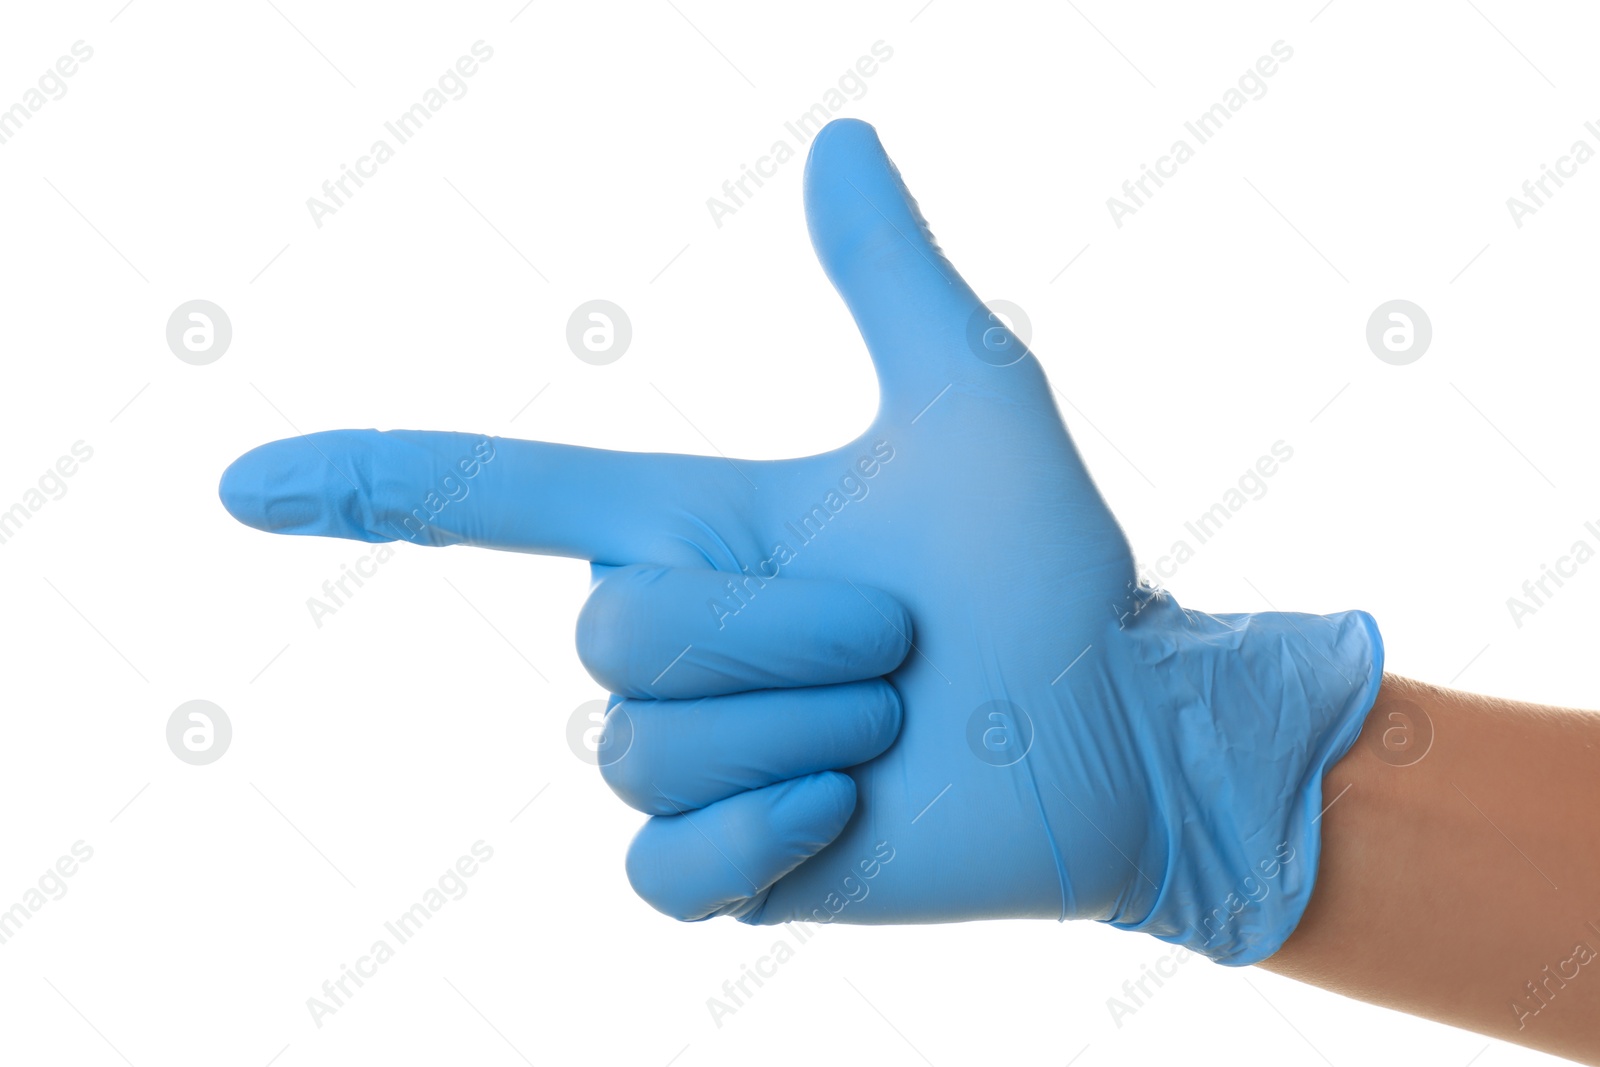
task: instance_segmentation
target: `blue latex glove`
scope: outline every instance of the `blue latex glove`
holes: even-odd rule
[[[1091,918],[1142,931],[1239,966],[1269,957],[1291,933],[1309,900],[1318,860],[1322,773],[1352,745],[1380,686],[1382,649],[1369,615],[1202,615],[1138,584],[1129,548],[1069,438],[1040,365],[990,314],[945,258],[870,125],[840,119],[817,135],[807,166],[804,199],[814,247],[871,349],[881,388],[881,410],[861,438],[830,453],[776,463],[618,453],[451,433],[335,431],[268,444],[241,457],[222,477],[222,501],[243,523],[274,532],[496,547],[594,560],[598,582],[578,625],[583,662],[615,694],[606,741],[627,754],[604,769],[617,793],[652,816],[629,849],[628,874],[645,900],[681,919],[733,914],[745,921],[939,922],[1002,917]]]

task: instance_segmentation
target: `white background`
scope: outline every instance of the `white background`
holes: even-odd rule
[[[0,552],[6,707],[0,762],[0,908],[11,905],[79,839],[95,854],[0,952],[0,1060],[81,1064],[573,1063],[1037,1063],[1534,1064],[1544,1057],[1280,980],[1194,960],[1119,1028],[1106,1001],[1169,947],[1091,924],[985,923],[939,928],[825,928],[719,1028],[705,1004],[784,931],[664,920],[631,894],[620,861],[639,820],[566,745],[568,714],[600,693],[576,661],[571,633],[588,574],[578,562],[408,545],[319,629],[305,601],[371,548],[348,541],[269,537],[233,523],[215,498],[218,474],[242,450],[299,431],[354,426],[455,429],[626,448],[779,458],[838,446],[871,418],[876,390],[858,335],[811,255],[801,209],[802,153],[718,229],[704,204],[881,39],[894,53],[842,112],[874,122],[948,252],[981,294],[1025,307],[1038,355],[1072,401],[1066,419],[1141,557],[1155,558],[1279,439],[1295,457],[1169,584],[1184,603],[1213,611],[1369,609],[1385,631],[1390,669],[1438,683],[1550,702],[1600,707],[1591,661],[1600,573],[1582,572],[1519,629],[1504,602],[1600,518],[1591,490],[1597,161],[1517,229],[1504,202],[1600,118],[1592,11],[1505,3],[1003,4],[550,3],[341,4],[103,0],[6,7],[0,38],[0,108],[14,103],[78,39],[95,55],[0,151],[5,388],[0,395],[0,509],[11,506],[80,438],[95,454]],[[305,1005],[480,838],[495,852],[456,900],[319,1029]],[[1281,38],[1295,55],[1210,144],[1119,230],[1105,204]],[[316,228],[305,204],[481,38],[495,56],[347,205]],[[1410,367],[1380,363],[1363,340],[1367,315],[1393,297],[1416,301],[1432,316],[1433,347]],[[217,702],[233,720],[233,747],[213,766],[184,765],[164,743],[169,713],[195,697]],[[594,296],[627,309],[635,340],[620,362],[595,368],[566,350],[566,316]],[[212,366],[182,364],[164,342],[168,314],[195,297],[227,309],[235,340]]]

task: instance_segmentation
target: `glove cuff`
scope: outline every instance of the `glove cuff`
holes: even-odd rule
[[[1361,610],[1321,616],[1279,613],[1221,616],[1182,611],[1171,603],[1166,625],[1136,635],[1151,654],[1151,669],[1178,667],[1182,674],[1169,689],[1173,705],[1146,717],[1153,787],[1152,810],[1163,833],[1153,833],[1145,869],[1165,871],[1160,885],[1122,913],[1144,918],[1112,925],[1143,931],[1229,966],[1249,966],[1272,956],[1291,935],[1310,901],[1321,851],[1321,818],[1332,798],[1323,797],[1323,777],[1353,746],[1377,697],[1383,674],[1383,643],[1374,618]]]

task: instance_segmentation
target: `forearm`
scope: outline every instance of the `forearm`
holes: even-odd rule
[[[1357,745],[1325,776],[1321,866],[1311,904],[1290,940],[1262,967],[1339,993],[1590,1063],[1600,1064],[1600,816],[1600,715],[1474,696],[1387,675]]]

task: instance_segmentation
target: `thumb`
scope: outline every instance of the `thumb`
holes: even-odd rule
[[[849,308],[874,360],[886,412],[915,411],[946,385],[1011,364],[1027,354],[1021,344],[993,317],[944,255],[872,126],[856,119],[838,119],[825,126],[812,143],[805,174],[805,207],[811,239],[821,264]]]

